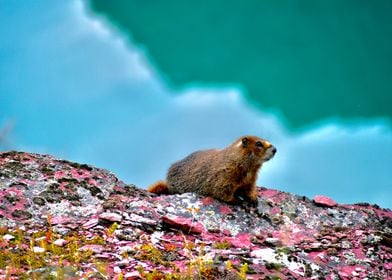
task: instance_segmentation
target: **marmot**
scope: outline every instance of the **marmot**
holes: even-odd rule
[[[167,194],[193,192],[206,196],[210,196],[229,203],[239,203],[238,197],[242,197],[253,205],[257,205],[257,193],[256,186],[257,174],[263,163],[273,157],[276,152],[276,148],[268,141],[255,136],[243,136],[227,147],[221,150],[214,149],[195,152],[175,163],[169,169],[167,175],[166,182],[160,181],[149,187],[147,191],[158,194]]]

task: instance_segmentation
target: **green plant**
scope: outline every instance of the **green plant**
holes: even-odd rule
[[[83,263],[89,262],[93,263],[93,252],[90,250],[80,250],[81,247],[95,240],[101,242],[101,238],[94,238],[87,242],[83,233],[74,233],[66,236],[62,236],[53,232],[49,216],[48,221],[49,227],[47,230],[35,231],[26,231],[19,228],[12,230],[0,228],[0,269],[6,272],[6,278],[15,277],[19,279],[41,279],[40,273],[43,271],[54,273],[56,279],[63,279],[65,276],[64,268],[69,267],[82,270]],[[107,264],[103,263],[95,263],[95,267],[102,275],[106,273]],[[65,240],[62,246],[56,245],[54,241],[61,238]],[[51,273],[44,277],[54,277]]]

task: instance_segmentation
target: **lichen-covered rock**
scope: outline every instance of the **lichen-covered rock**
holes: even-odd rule
[[[17,279],[21,277],[46,278],[50,277],[102,279],[142,279],[151,277],[177,279],[188,276],[192,279],[278,279],[392,279],[392,211],[368,204],[340,205],[327,197],[317,196],[314,200],[266,188],[259,188],[259,203],[257,209],[242,205],[228,205],[208,197],[203,197],[190,193],[178,195],[155,196],[133,186],[124,184],[107,171],[90,166],[57,159],[50,156],[16,152],[7,152],[0,155],[0,278]]]

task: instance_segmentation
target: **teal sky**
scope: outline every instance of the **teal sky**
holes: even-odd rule
[[[177,74],[173,75],[148,44],[133,34],[131,29],[120,28],[111,20],[90,10],[83,0],[59,1],[40,0],[19,2],[0,0],[0,31],[5,39],[0,41],[0,127],[12,127],[5,140],[0,140],[0,150],[13,149],[46,153],[72,160],[88,163],[111,170],[122,180],[143,187],[165,177],[165,172],[171,163],[197,149],[224,147],[242,134],[255,134],[268,139],[279,148],[276,157],[265,165],[260,173],[259,184],[311,197],[317,194],[329,195],[339,202],[349,203],[365,201],[392,208],[392,176],[390,170],[392,163],[392,131],[389,113],[389,97],[385,80],[391,57],[381,50],[374,50],[384,72],[382,77],[374,78],[370,75],[363,81],[352,73],[349,84],[359,86],[374,82],[373,96],[376,101],[372,104],[372,94],[363,102],[381,110],[373,115],[362,114],[353,118],[344,118],[332,111],[327,116],[317,104],[311,106],[311,114],[291,122],[286,107],[275,100],[270,102],[251,96],[253,91],[244,79],[218,78],[212,74],[220,72],[207,64],[198,76],[187,70],[187,60],[181,60],[184,68],[176,68]],[[280,91],[280,99],[289,104],[294,100],[282,98],[288,85],[279,85],[272,78],[277,72],[268,79],[263,75],[255,78],[255,84],[264,85],[271,91]],[[302,75],[284,68],[285,57],[281,57],[282,83],[287,79],[304,84]],[[264,74],[263,66],[252,60],[252,51],[247,52],[245,42],[242,52],[235,52],[235,61],[241,65],[241,54]],[[317,89],[317,79],[303,89],[304,97],[297,100],[305,104],[313,89]],[[330,82],[325,78],[324,84],[332,91],[337,80]],[[174,53],[178,50],[173,46],[172,59],[180,61]],[[377,105],[380,91],[383,105]],[[158,37],[166,39],[167,34],[159,33]],[[382,73],[375,66],[372,73]],[[190,61],[198,59],[190,54]],[[176,75],[187,77],[177,80]],[[203,79],[209,72],[213,76]],[[176,47],[184,44],[179,40]],[[344,59],[344,53],[338,53]],[[341,87],[336,92],[343,92]]]
[[[167,79],[169,84],[180,88],[194,82],[209,84],[240,84],[244,89],[243,93],[251,104],[262,109],[278,108],[284,117],[287,124],[297,128],[315,121],[333,116],[354,118],[359,117],[392,117],[392,51],[392,3],[388,0],[371,1],[343,0],[316,1],[312,0],[256,1],[252,0],[232,1],[223,0],[203,1],[186,0],[156,1],[119,0],[115,1],[99,0],[90,0],[92,8],[120,29],[122,34],[147,51],[149,58]]]

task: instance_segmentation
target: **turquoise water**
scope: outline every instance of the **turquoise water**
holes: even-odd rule
[[[52,1],[47,0],[16,2],[0,0],[0,33],[7,39],[0,42],[0,128],[13,128],[0,139],[0,150],[13,149],[53,154],[67,159],[88,163],[111,170],[123,180],[144,187],[164,177],[166,170],[171,163],[198,149],[225,147],[242,134],[256,134],[268,139],[277,146],[278,152],[275,158],[264,166],[258,184],[312,197],[317,194],[328,195],[342,203],[365,201],[392,208],[391,196],[392,136],[387,78],[391,60],[381,47],[367,59],[372,61],[368,71],[364,71],[360,60],[351,59],[347,49],[341,53],[334,49],[343,61],[347,57],[352,66],[346,69],[343,62],[340,71],[329,75],[327,70],[323,82],[320,76],[324,68],[316,63],[304,73],[288,66],[298,53],[288,56],[286,43],[275,51],[271,40],[270,50],[277,55],[269,56],[268,69],[263,69],[255,48],[239,40],[237,47],[243,50],[234,52],[222,42],[219,55],[229,52],[226,67],[215,61],[213,56],[206,60],[192,55],[185,59],[179,49],[186,49],[186,43],[178,39],[172,46],[171,58],[155,54],[153,46],[128,27],[121,28],[99,12],[91,11],[82,0]],[[365,8],[370,3],[362,2],[362,19],[382,20],[386,24],[388,19],[378,15],[368,16],[379,9]],[[321,99],[330,101],[333,105],[324,107],[308,100],[325,92],[326,88],[332,91]],[[334,91],[344,94],[343,88],[357,86],[361,96],[366,96],[366,101],[357,101],[353,90],[338,98]],[[165,46],[168,34],[154,31],[156,24],[144,24],[162,41],[162,50],[171,50]],[[360,110],[343,107],[341,99],[351,100]],[[385,28],[374,39],[388,41]],[[360,48],[365,51],[376,43],[367,41]],[[358,76],[348,70],[355,68],[364,75]],[[200,46],[201,53],[211,49],[204,40],[205,49]],[[333,63],[324,58],[325,67],[330,68]],[[287,6],[284,11],[288,13],[296,7]],[[351,27],[356,21],[346,18]],[[280,61],[279,67],[273,67],[276,60]],[[238,65],[238,69],[231,64],[231,59]],[[140,6],[140,18],[145,13]],[[335,87],[341,78],[343,84]],[[303,75],[311,77],[305,82]],[[358,48],[351,51],[356,55]],[[308,25],[318,29],[316,24]],[[286,56],[280,56],[286,49]],[[200,15],[195,9],[195,17]],[[235,19],[235,27],[240,19]],[[340,37],[349,36],[347,32]]]

